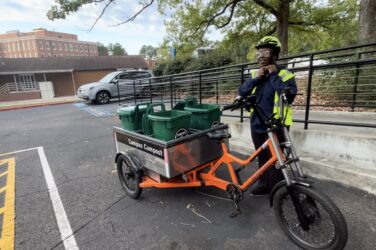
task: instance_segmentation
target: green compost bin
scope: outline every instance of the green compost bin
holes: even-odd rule
[[[220,124],[221,111],[218,105],[210,104],[196,104],[192,105],[184,106],[184,110],[189,112],[192,113],[190,125],[192,126],[190,128],[201,130],[205,130]]]
[[[191,113],[189,112],[177,110],[170,110],[168,111],[164,111],[148,114],[147,117],[151,126],[152,133],[153,137],[164,141],[168,141],[182,137],[188,135],[188,129],[190,126],[191,117]]]
[[[142,131],[142,120],[143,114],[145,114],[150,103],[139,103],[138,105],[132,106],[120,107],[117,112],[121,121],[121,123],[124,129],[132,131]]]
[[[184,109],[186,106],[190,106],[198,104],[197,99],[198,98],[193,97],[189,97],[177,102],[175,106],[174,105],[173,110],[180,110],[184,111]]]

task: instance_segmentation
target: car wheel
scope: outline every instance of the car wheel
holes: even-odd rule
[[[107,104],[110,100],[110,94],[106,91],[101,91],[97,93],[96,98],[96,102],[99,104]]]

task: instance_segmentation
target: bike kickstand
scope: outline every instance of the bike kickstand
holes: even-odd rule
[[[234,218],[241,214],[241,211],[239,206],[237,202],[235,200],[234,203],[235,205],[236,211],[231,212],[229,215],[230,218]]]

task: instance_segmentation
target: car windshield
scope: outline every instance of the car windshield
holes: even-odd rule
[[[113,72],[111,73],[110,73],[105,76],[101,79],[98,81],[101,82],[108,83],[109,82],[120,73],[118,72]]]

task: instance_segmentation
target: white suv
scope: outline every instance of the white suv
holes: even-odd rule
[[[149,84],[151,80],[146,79],[154,76],[151,72],[144,70],[127,70],[125,71],[118,71],[110,73],[105,76],[97,82],[90,83],[82,85],[77,91],[77,96],[80,98],[101,104],[105,104],[109,102],[111,98],[118,97],[120,92],[120,96],[132,96],[139,95],[148,96],[152,94],[152,89]]]

